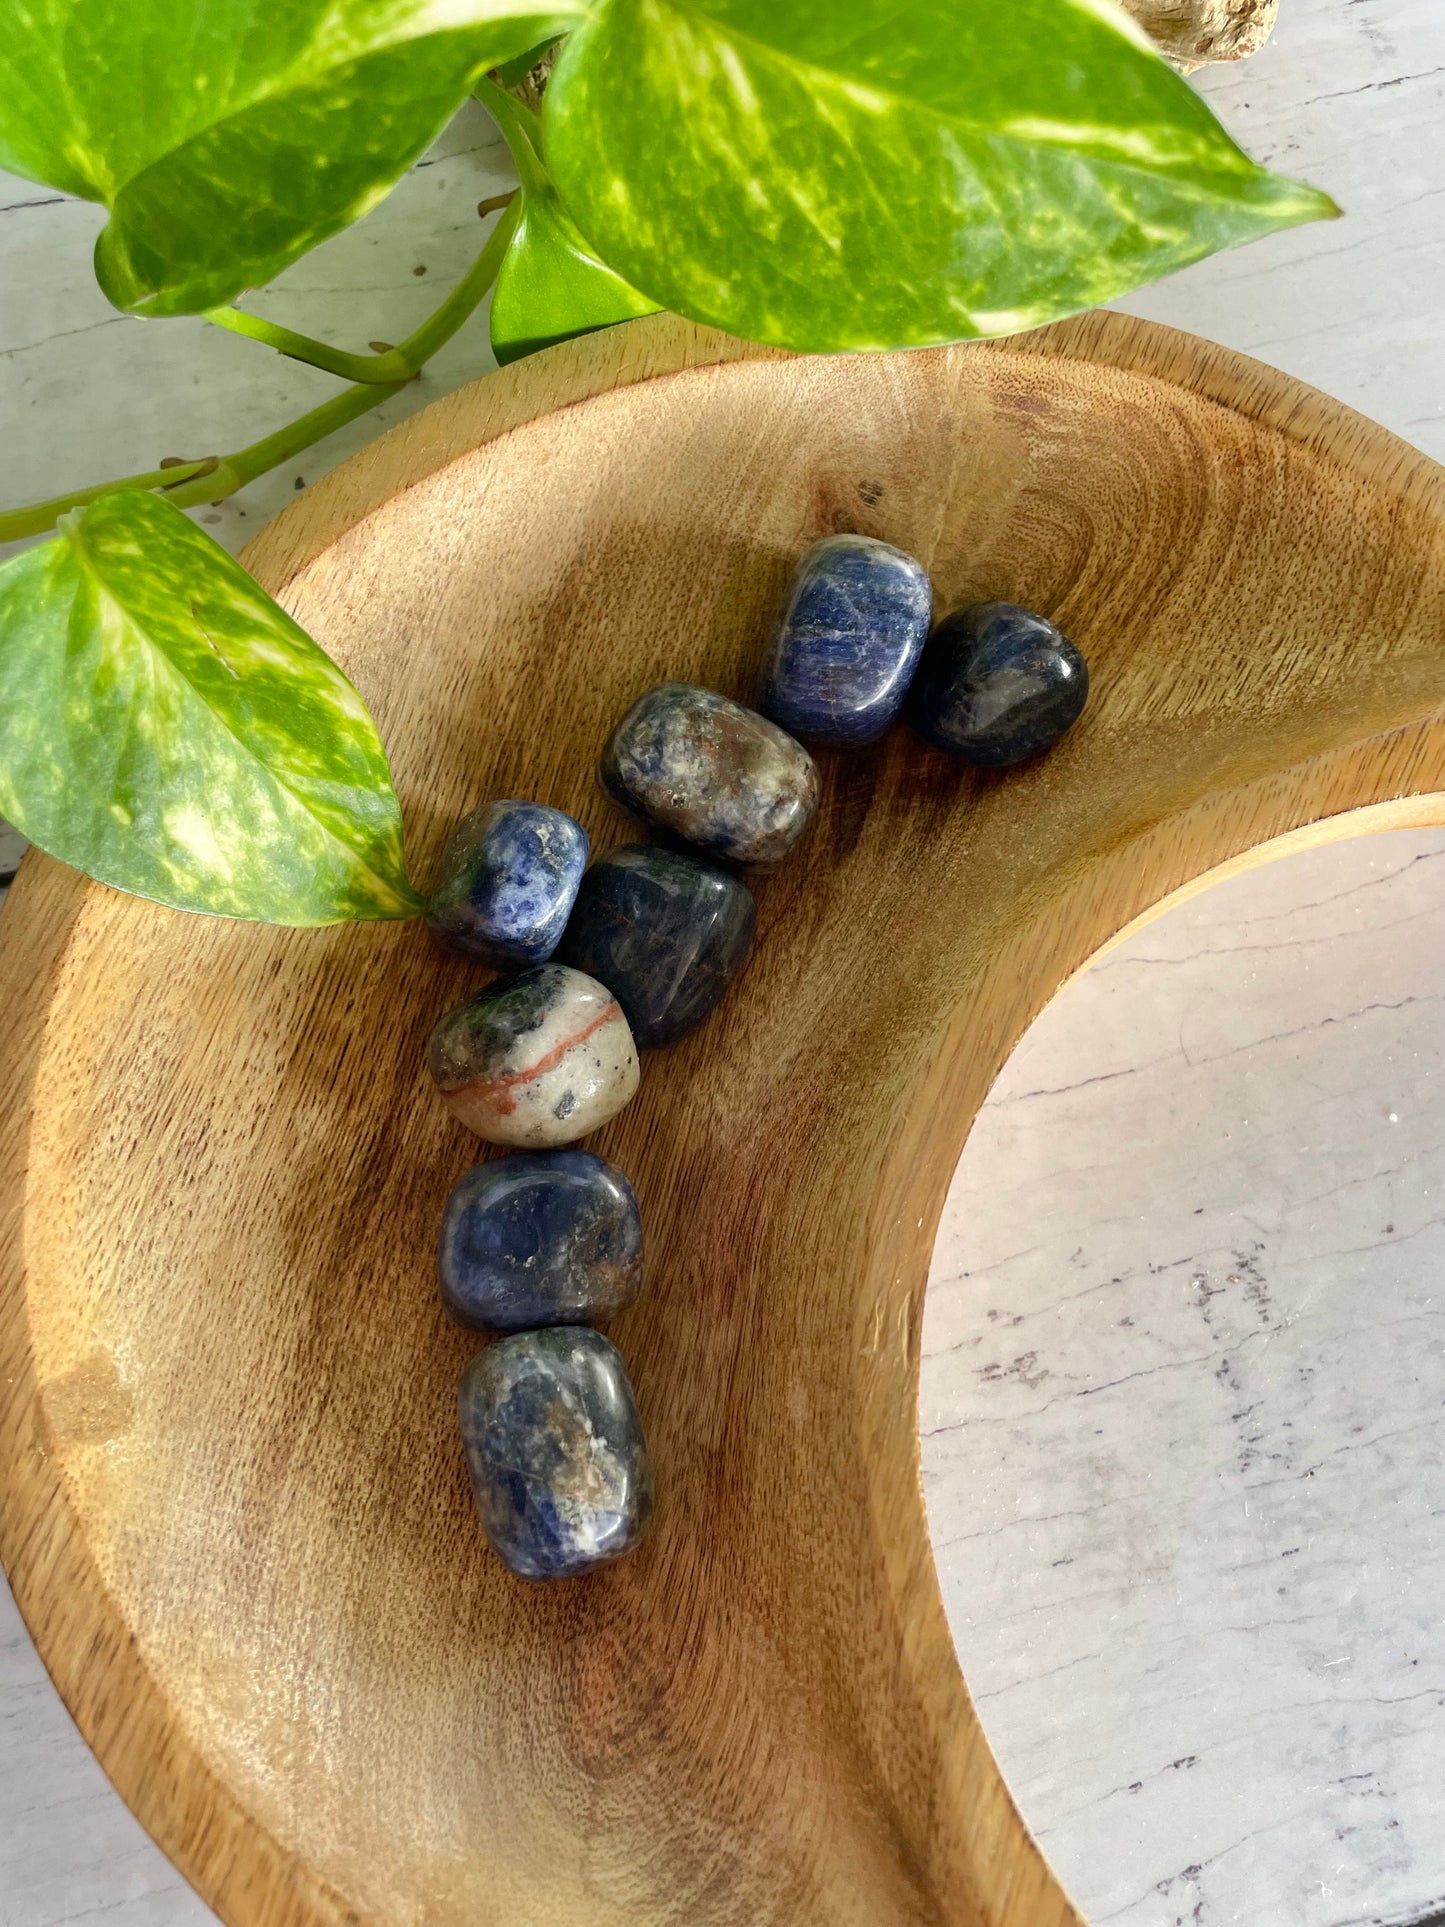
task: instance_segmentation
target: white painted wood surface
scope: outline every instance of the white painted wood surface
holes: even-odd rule
[[[996,1752],[1041,1845],[1098,1927],[1347,1927],[1445,1917],[1445,963],[1445,832],[1431,830],[1321,850],[1224,885],[1138,934],[1085,974],[1033,1027],[995,1087],[959,1167],[936,1253],[924,1322],[920,1425],[934,1550],[956,1644]]]
[[[1062,1872],[1096,1918],[1135,1927],[1347,1927],[1445,1918],[1445,1689],[1438,1391],[1445,1378],[1445,1338],[1429,1288],[1441,1265],[1440,1010],[1445,998],[1445,844],[1346,846],[1209,896],[1139,938],[1060,1001],[1008,1069],[962,1164],[928,1307],[923,1419],[930,1505],[954,1630],[1005,1768]],[[1262,357],[1338,395],[1445,461],[1445,7],[1440,0],[1286,0],[1276,41],[1252,64],[1202,76],[1202,86],[1251,153],[1332,190],[1346,218],[1208,262],[1125,305]],[[98,211],[0,175],[0,503],[7,505],[178,456],[237,448],[336,391],[331,379],[191,320],[144,324],[111,313],[89,273]],[[119,1927],[197,1927],[210,1918],[119,1803],[73,1728],[0,1588],[0,1927],[48,1927],[102,1913]],[[472,259],[484,234],[474,204],[508,183],[505,156],[477,111],[366,222],[302,262],[253,306],[352,348],[414,328]],[[306,482],[393,420],[490,365],[478,316],[404,395],[200,520],[235,547]],[[1244,1524],[1228,1510],[1244,1485],[1318,1467]],[[1276,1609],[1246,1579],[1251,1548],[1289,1571]],[[1150,1127],[1121,1154],[1135,1106],[1113,1100],[1147,1084]],[[1215,1375],[1225,1353],[1253,1376],[1233,1401]],[[1138,1371],[1128,1396],[1105,1380]]]

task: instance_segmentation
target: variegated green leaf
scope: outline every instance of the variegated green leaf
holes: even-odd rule
[[[547,171],[540,147],[540,124],[534,114],[504,90],[484,80],[476,93],[499,123],[509,143],[520,186],[521,206],[517,225],[491,299],[490,338],[497,362],[504,364],[583,333],[657,311],[657,304],[640,294],[597,257],[565,210]]]
[[[334,663],[223,550],[169,504],[145,492],[116,492],[65,518],[58,537],[0,566],[0,811],[41,848],[102,881],[175,907],[296,925],[410,916],[424,906],[406,880],[400,814],[385,755],[364,701]]]
[[[758,340],[811,349],[910,346],[1020,331],[1116,296],[1218,249],[1335,211],[1325,195],[1254,166],[1121,10],[1102,0],[599,0],[564,45],[546,97],[546,155],[566,205],[611,267],[663,305]]]
[[[375,205],[443,126],[479,72],[566,27],[582,7],[577,0],[204,0],[0,0],[0,166],[106,204],[112,215],[97,244],[96,272],[110,300],[140,314],[204,311],[265,280]]]

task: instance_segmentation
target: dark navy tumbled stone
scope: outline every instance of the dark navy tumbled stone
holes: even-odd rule
[[[586,871],[558,959],[599,979],[617,999],[640,1047],[664,1048],[695,1028],[711,1013],[746,960],[756,926],[756,903],[749,889],[736,878],[687,854],[649,846],[632,845],[606,852]]]
[[[562,934],[586,864],[589,842],[584,828],[565,813],[545,805],[507,800],[485,804],[465,817],[447,840],[427,921],[432,932],[446,947],[476,962],[495,967],[540,963],[551,956]]]
[[[477,1504],[491,1546],[514,1573],[530,1579],[555,1579],[577,1575],[632,1550],[644,1533],[652,1508],[654,1479],[631,1385],[620,1353],[604,1336],[586,1327],[550,1327],[501,1338],[478,1355],[464,1372],[459,1389],[459,1419]]]
[[[443,1303],[458,1323],[473,1329],[516,1331],[545,1325],[599,1322],[635,1299],[642,1282],[642,1227],[636,1195],[626,1176],[604,1158],[583,1150],[561,1149],[518,1154],[473,1168],[458,1181],[448,1199],[439,1242],[438,1269]]]
[[[817,769],[807,751],[769,719],[717,692],[682,682],[665,682],[649,690],[633,704],[613,730],[599,765],[600,780],[614,800],[709,854],[740,864],[771,864],[783,857],[810,822],[819,796]]]
[[[840,534],[816,542],[800,559],[766,667],[761,711],[794,735],[837,745],[862,745],[880,737],[900,711],[928,633],[932,598],[928,574],[914,558],[892,545],[862,535]]]
[[[977,603],[945,617],[930,637],[908,699],[907,719],[928,740],[968,764],[991,766],[1012,765],[1053,745],[1078,718],[1085,707],[1089,686],[1088,668],[1077,646],[1052,623],[1010,602]]]

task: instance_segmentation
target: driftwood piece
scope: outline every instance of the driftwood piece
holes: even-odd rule
[[[1171,60],[1187,68],[1244,58],[1260,51],[1277,20],[1279,0],[1123,0],[1123,5]]]

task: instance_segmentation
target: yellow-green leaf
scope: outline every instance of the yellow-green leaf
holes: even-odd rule
[[[1122,11],[1104,0],[598,0],[564,45],[547,92],[546,155],[564,202],[610,267],[662,305],[755,339],[815,350],[919,345],[1017,332],[1106,300],[1218,249],[1335,211],[1326,196],[1255,166]]]
[[[112,215],[96,246],[97,278],[116,306],[153,315],[203,311],[263,282],[376,203],[439,132],[482,70],[569,26],[580,0],[233,0],[0,0],[0,165],[107,205]]]
[[[520,207],[518,220],[490,302],[490,335],[495,358],[502,365],[578,335],[657,311],[657,304],[639,293],[597,257],[563,206],[544,164],[537,117],[503,89],[483,80],[475,90],[507,137],[519,181]]]
[[[407,880],[400,813],[383,747],[362,697],[333,662],[227,553],[160,497],[135,491],[111,493],[64,519],[58,537],[0,566],[0,812],[49,853],[115,887],[184,909],[298,925],[415,915],[424,905]]]

